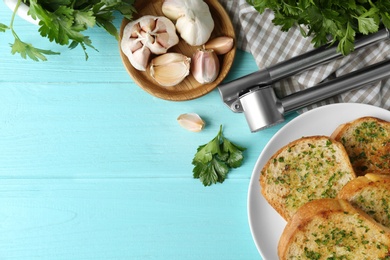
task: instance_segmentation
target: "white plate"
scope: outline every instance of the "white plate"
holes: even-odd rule
[[[385,120],[390,121],[390,112],[384,109],[369,105],[350,103],[345,104],[333,104],[314,109],[295,118],[279,130],[271,139],[265,147],[258,159],[253,170],[248,192],[248,218],[251,231],[254,241],[263,259],[264,260],[273,260],[278,259],[277,252],[277,247],[280,236],[286,224],[285,220],[271,207],[261,194],[261,188],[259,184],[260,171],[270,157],[279,149],[290,142],[303,136],[322,135],[329,135],[341,124],[365,116],[374,116]]]

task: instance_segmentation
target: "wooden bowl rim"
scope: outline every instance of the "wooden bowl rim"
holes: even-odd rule
[[[214,20],[215,26],[214,30],[210,39],[219,36],[228,36],[234,38],[234,45],[231,51],[223,55],[219,55],[220,63],[220,72],[217,78],[214,82],[207,84],[201,84],[195,81],[190,74],[184,81],[173,87],[164,87],[160,85],[151,78],[148,69],[146,72],[135,70],[130,63],[126,55],[122,52],[120,44],[123,34],[124,27],[131,21],[127,19],[123,19],[120,28],[119,41],[119,49],[122,62],[128,73],[135,83],[145,91],[154,96],[165,100],[176,101],[183,101],[198,98],[207,94],[213,90],[222,82],[229,72],[233,64],[236,52],[236,36],[232,22],[223,6],[216,0],[203,0],[208,4]],[[135,7],[137,11],[146,9],[164,1],[165,0],[148,1],[139,0],[135,2]],[[216,31],[218,24],[224,24],[228,31]],[[141,14],[139,13],[134,15],[134,21],[145,14]],[[186,48],[193,48],[193,52],[201,46],[188,46],[188,43]],[[175,46],[168,50],[168,52],[172,52],[177,51],[177,47]],[[216,14],[223,19],[221,20],[216,19],[215,14]],[[181,38],[179,44],[186,44]],[[163,15],[161,14],[157,14],[152,12],[151,15]]]

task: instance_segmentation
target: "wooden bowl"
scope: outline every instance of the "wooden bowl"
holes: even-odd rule
[[[122,61],[127,71],[136,84],[149,93],[159,98],[174,101],[181,101],[194,99],[202,96],[208,93],[218,86],[227,75],[232,65],[235,55],[236,50],[235,35],[234,29],[231,21],[227,13],[217,0],[203,0],[208,4],[211,13],[214,20],[215,26],[210,39],[220,36],[228,36],[234,38],[234,46],[232,50],[224,55],[219,55],[220,63],[220,74],[214,82],[207,84],[201,84],[197,82],[191,74],[185,78],[182,82],[175,86],[167,88],[160,85],[149,75],[149,70],[145,71],[138,71],[132,66],[127,57],[122,51],[120,46],[120,42],[122,38],[124,28],[130,21],[126,19],[122,21],[120,29],[119,49]],[[155,0],[151,1],[137,0],[134,6],[137,11],[133,18],[135,20],[144,15],[164,16],[161,10],[162,5],[164,0]],[[199,46],[189,46],[184,40],[180,39],[179,44],[169,49],[168,52],[179,52],[191,58]]]

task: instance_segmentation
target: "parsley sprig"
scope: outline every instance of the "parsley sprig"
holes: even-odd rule
[[[328,43],[330,38],[332,44],[337,43],[338,51],[345,55],[347,55],[354,50],[354,43],[356,35],[365,35],[377,32],[382,25],[390,29],[390,1],[386,0],[379,0],[375,1],[369,0],[346,0],[342,1],[336,0],[329,0],[325,1],[321,0],[247,0],[248,3],[252,5],[262,14],[267,8],[273,11],[275,15],[273,23],[280,26],[282,31],[287,31],[295,25],[300,26],[301,32],[305,37],[312,36],[312,43],[314,47],[318,47]]]
[[[54,1],[48,0],[19,0],[12,16],[11,21],[9,26],[0,23],[0,32],[11,31],[15,40],[11,47],[11,54],[19,53],[22,58],[30,58],[36,61],[42,60],[43,61],[47,60],[46,55],[54,55],[60,53],[38,48],[21,40],[15,31],[13,25],[16,12],[22,1],[29,6],[29,13],[33,19],[39,19],[39,32],[41,36],[49,39],[49,41],[54,42],[60,45],[65,45],[72,49],[79,46],[83,49],[86,61],[88,58],[87,47],[96,50],[92,44],[92,42],[88,36],[84,35],[84,31],[96,25],[103,28],[118,40],[118,33],[113,21],[115,17],[113,12],[117,11],[130,20],[135,11],[133,4],[134,0],[116,1],[118,0],[94,0],[90,1],[84,0],[58,0]]]
[[[204,186],[209,186],[218,182],[222,184],[226,178],[230,168],[236,168],[241,166],[244,158],[243,154],[244,148],[236,145],[223,136],[222,124],[216,137],[212,139],[209,143],[199,146],[192,162],[194,166],[193,171],[193,177],[200,179]]]

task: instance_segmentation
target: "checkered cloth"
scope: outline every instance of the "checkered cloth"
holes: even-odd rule
[[[301,34],[298,28],[292,28],[287,32],[282,32],[278,26],[273,25],[272,20],[274,16],[271,10],[267,10],[261,15],[251,6],[244,0],[219,0],[231,17],[236,32],[238,48],[251,53],[254,57],[259,68],[265,68],[313,49],[310,38],[304,38]],[[349,55],[313,69],[283,80],[274,84],[274,87],[279,97],[281,97],[315,85],[328,78],[345,74],[350,72],[378,62],[390,57],[390,46],[389,41],[384,41],[369,47],[356,51]],[[390,110],[390,79],[388,79],[357,90],[351,91],[310,106],[301,111],[327,104],[341,102],[364,103],[384,108]]]

